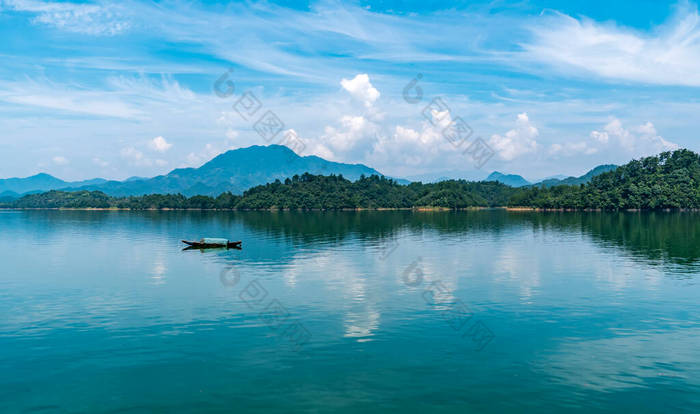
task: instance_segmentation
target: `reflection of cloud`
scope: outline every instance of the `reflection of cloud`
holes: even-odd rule
[[[700,329],[688,329],[680,331],[664,333],[651,332],[638,335],[623,336],[562,344],[556,351],[549,353],[545,360],[541,361],[542,369],[548,374],[574,386],[599,391],[612,391],[631,388],[644,387],[648,381],[662,377],[680,377],[685,382],[689,382],[696,385],[700,384],[700,369],[697,364],[696,349],[700,339]]]
[[[284,271],[284,279],[287,286],[295,287],[300,276],[311,274],[320,275],[326,289],[332,292],[337,290],[340,294],[340,298],[334,298],[344,305],[340,311],[343,313],[343,329],[345,337],[366,338],[379,328],[381,315],[377,303],[383,296],[381,291],[376,292],[372,290],[365,278],[366,272],[359,270],[353,258],[345,254],[334,254],[332,249],[312,254],[301,254],[293,260],[289,267]]]
[[[165,275],[167,268],[161,260],[157,260],[154,265],[151,271],[151,279],[153,280],[153,284],[159,285],[165,283]]]
[[[511,244],[507,244],[498,252],[494,253],[494,262],[493,267],[495,275],[503,275],[507,276],[509,282],[517,282],[521,300],[528,301],[532,298],[534,291],[540,287],[540,273],[539,264],[536,262],[532,252],[524,248],[519,248]]]
[[[379,328],[380,314],[373,306],[369,305],[362,308],[361,311],[350,311],[345,314],[344,324],[345,332],[344,337],[350,337],[365,338],[371,336],[373,332]]]

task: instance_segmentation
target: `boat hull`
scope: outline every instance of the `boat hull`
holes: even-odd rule
[[[221,247],[230,248],[240,248],[242,244],[242,241],[227,241],[224,243],[210,243],[204,242],[183,240],[181,241],[191,247],[203,249],[208,248],[223,248]]]

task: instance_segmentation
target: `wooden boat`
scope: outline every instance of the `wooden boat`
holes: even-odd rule
[[[242,241],[230,241],[226,239],[220,238],[204,238],[199,241],[192,241],[182,240],[182,242],[193,248],[203,249],[204,248],[219,248],[223,247],[228,248],[240,248],[242,244]]]

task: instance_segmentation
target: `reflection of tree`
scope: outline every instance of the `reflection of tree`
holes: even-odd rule
[[[364,239],[381,239],[392,236],[403,229],[413,232],[428,230],[463,236],[466,241],[469,234],[482,232],[501,233],[515,227],[528,225],[534,228],[583,233],[589,235],[604,246],[612,245],[623,248],[634,255],[650,260],[669,260],[677,264],[691,264],[700,261],[700,215],[693,213],[649,212],[515,212],[497,209],[491,210],[452,212],[376,211],[324,212],[311,213],[290,211],[272,212],[251,212],[235,213],[245,226],[294,239],[301,242],[312,242],[316,240],[331,240],[340,241],[351,235]]]
[[[356,236],[362,239],[381,239],[393,236],[404,228],[415,233],[424,230],[433,230],[442,233],[466,233],[476,231],[499,232],[508,226],[509,217],[506,210],[494,210],[472,211],[419,212],[407,210],[393,211],[337,211],[315,212],[287,211],[266,212],[260,211],[232,213],[248,227],[261,231],[293,238],[299,241],[313,242],[315,240],[342,240],[350,236]]]
[[[203,237],[207,235],[255,238],[259,235],[267,235],[310,246],[318,242],[341,242],[350,239],[360,241],[381,241],[392,238],[403,231],[419,234],[424,231],[431,231],[468,240],[476,233],[500,234],[524,226],[540,229],[584,233],[605,246],[616,246],[648,260],[668,260],[676,264],[693,264],[700,261],[700,214],[687,212],[518,212],[494,209],[494,210],[427,212],[409,211],[338,211],[316,212],[286,211],[217,212],[201,211],[117,211],[24,211],[18,215],[22,222],[21,231],[40,234],[44,237],[50,237],[58,231],[79,227],[88,227],[87,234],[116,234],[136,228],[155,237],[176,240],[187,237]],[[255,240],[244,240],[244,245]]]
[[[689,212],[616,212],[612,213],[596,212],[517,212],[509,216],[530,222],[535,227],[559,229],[569,231],[580,231],[591,236],[605,246],[610,245],[621,247],[633,254],[649,260],[669,260],[676,264],[694,264],[700,259],[700,215]]]

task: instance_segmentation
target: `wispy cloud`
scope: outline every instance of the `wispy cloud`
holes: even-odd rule
[[[608,79],[667,85],[700,86],[700,16],[695,5],[684,1],[677,6],[675,14],[670,20],[650,33],[619,26],[613,23],[600,23],[584,17],[576,18],[556,12],[535,21],[530,27],[533,39],[522,44],[526,57],[545,65],[557,67],[562,73],[574,69],[586,74],[592,74]]]
[[[123,15],[125,9],[114,3],[88,4],[80,4],[65,2],[59,2],[28,0],[5,0],[0,2],[0,6],[12,11],[29,13],[33,15],[32,21],[37,24],[47,25],[65,31],[98,36],[113,36],[125,32],[130,25]]]
[[[672,17],[658,27],[628,27],[618,21],[605,22],[577,15],[520,7],[504,12],[489,7],[385,13],[347,2],[316,0],[303,9],[266,2],[234,2],[229,4],[181,1],[151,2],[128,0],[119,3],[75,1],[1,0],[3,24],[10,31],[30,31],[26,45],[12,39],[0,43],[0,127],[14,147],[6,149],[9,160],[0,164],[0,176],[24,173],[29,155],[41,150],[47,167],[58,167],[48,160],[57,153],[70,158],[70,169],[90,176],[97,165],[108,174],[146,175],[163,172],[158,164],[196,165],[229,148],[266,143],[230,108],[237,96],[250,89],[309,145],[306,152],[344,162],[363,162],[392,175],[472,168],[442,135],[441,125],[433,125],[420,114],[431,97],[440,96],[485,139],[500,150],[491,167],[532,175],[575,174],[604,158],[604,162],[624,162],[634,155],[678,145],[698,149],[693,138],[699,125],[695,115],[700,108],[694,87],[700,85],[700,32],[697,8],[689,2],[680,3]],[[425,100],[413,106],[401,100],[402,87],[420,71]],[[230,67],[236,95],[224,100],[212,94],[212,82]],[[613,119],[633,138],[630,146],[624,133],[614,134]],[[591,133],[608,134],[608,144],[595,139]]]

